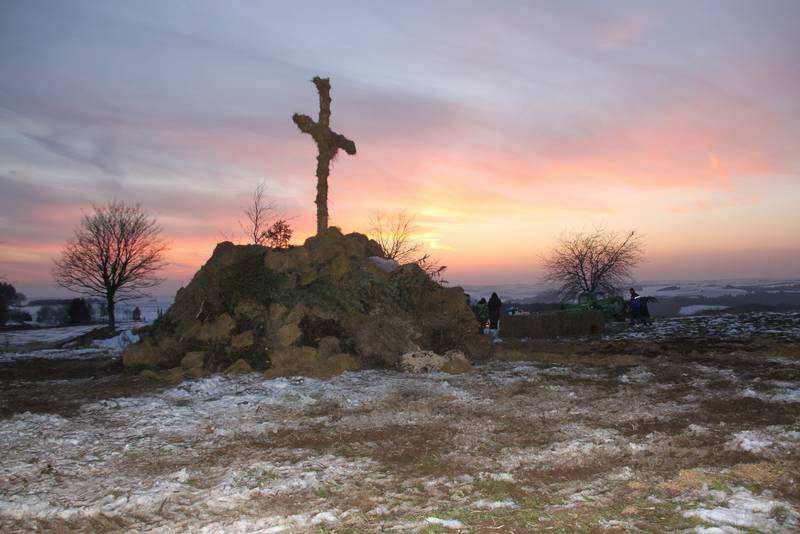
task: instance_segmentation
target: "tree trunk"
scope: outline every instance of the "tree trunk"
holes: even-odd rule
[[[107,294],[106,298],[107,304],[106,302],[106,306],[108,321],[108,325],[111,329],[115,328],[115,309],[114,294]]]

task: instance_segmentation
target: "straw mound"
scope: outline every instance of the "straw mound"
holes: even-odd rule
[[[605,319],[601,310],[568,310],[566,311],[559,311],[535,313],[527,316],[518,316],[504,317],[500,324],[500,335],[508,337],[540,339],[574,336],[588,336],[602,333],[605,328]]]
[[[491,351],[488,341],[477,334],[476,322],[462,288],[442,288],[414,263],[387,269],[387,261],[376,261],[381,255],[380,246],[359,233],[344,235],[334,227],[323,234],[308,239],[303,246],[276,250],[261,246],[220,243],[207,263],[199,270],[186,288],[179,289],[174,303],[167,313],[142,333],[140,342],[128,348],[123,358],[125,366],[172,369],[171,374],[196,376],[211,372],[262,370],[270,376],[304,375],[309,376],[330,376],[353,368],[396,367],[402,354],[422,349],[443,353],[456,348],[473,361],[482,359]]]

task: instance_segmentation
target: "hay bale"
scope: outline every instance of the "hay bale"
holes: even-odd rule
[[[234,316],[236,317],[237,321],[242,318],[252,320],[262,320],[268,316],[268,312],[265,306],[259,303],[250,301],[242,301],[237,304],[234,311]]]
[[[139,374],[140,377],[150,380],[161,380],[164,378],[159,374],[151,369],[143,369]]]
[[[211,341],[220,340],[229,337],[236,325],[234,320],[228,313],[224,313],[211,321],[202,324],[195,336],[199,341]]]
[[[327,358],[322,356],[315,348],[307,346],[300,347],[291,347],[277,351],[272,356],[270,369],[266,370],[265,377],[272,378],[286,376],[303,376],[319,378],[329,378],[346,371],[356,370],[360,368],[359,363],[348,353],[339,353]]]
[[[346,256],[337,256],[331,260],[328,266],[329,276],[330,282],[335,285],[338,285],[342,283],[346,276],[351,270],[351,262]]]
[[[274,302],[270,304],[269,309],[268,316],[270,323],[274,325],[281,324],[285,317],[288,312],[288,310],[286,306],[278,302]]]
[[[187,352],[181,360],[181,367],[188,369],[198,368],[203,368],[205,361],[205,357],[206,355],[204,351],[193,351],[191,352]]]
[[[316,348],[305,346],[301,347],[289,347],[277,350],[270,355],[271,359],[270,369],[264,374],[269,378],[273,378],[281,376],[315,376],[316,370],[320,367],[318,355]]]
[[[399,360],[398,366],[403,372],[418,373],[424,373],[436,371],[448,372],[454,374],[468,372],[472,370],[472,366],[462,352],[457,350],[453,350],[449,351],[443,355],[439,355],[432,351],[422,350],[416,350],[402,355]]]
[[[414,263],[385,272],[368,258],[380,255],[380,245],[360,234],[343,235],[336,227],[308,239],[303,246],[279,251],[256,245],[219,244],[211,257],[186,287],[178,291],[174,305],[157,321],[140,333],[142,341],[130,347],[124,357],[124,365],[175,368],[187,352],[205,351],[205,369],[212,371],[231,369],[232,362],[242,359],[258,370],[273,364],[275,374],[327,375],[352,368],[393,367],[402,354],[422,347],[440,354],[456,348],[476,362],[491,353],[491,340],[477,334],[475,319],[460,288],[442,288]],[[454,363],[452,367],[462,369],[468,366]]]
[[[224,372],[227,374],[242,374],[254,372],[249,363],[242,359],[237,359],[233,364],[226,368]]]
[[[247,348],[253,346],[255,342],[255,336],[253,330],[249,330],[234,336],[231,340],[231,348],[235,350],[239,350]]]
[[[462,352],[457,350],[452,350],[445,353],[444,356],[447,361],[441,370],[448,373],[455,374],[459,374],[473,371],[473,366]]]
[[[292,248],[288,249],[274,249],[267,252],[264,258],[264,264],[266,268],[279,273],[283,273],[294,270],[298,270],[303,266],[308,265],[310,261],[310,256],[307,251],[302,248]]]
[[[321,356],[326,358],[332,356],[341,352],[340,340],[333,336],[325,336],[319,340],[318,345],[318,351]]]
[[[605,323],[605,319],[603,313],[599,310],[569,310],[561,313],[561,336],[583,336],[600,334],[604,331]]]
[[[277,345],[281,347],[287,347],[292,345],[302,337],[302,332],[297,324],[289,324],[286,324],[277,330],[275,337]]]
[[[376,310],[374,314],[360,322],[355,328],[355,343],[357,351],[367,361],[381,364],[387,366],[394,366],[403,353],[420,349],[414,341],[415,331],[413,327],[409,322],[398,316],[387,314],[380,310]]]
[[[437,354],[432,351],[422,350],[418,350],[403,354],[399,359],[398,366],[402,371],[412,373],[424,373],[432,371],[440,371],[448,361],[442,356]]]
[[[143,340],[142,342],[129,346],[123,356],[123,365],[127,367],[152,366],[158,365],[162,359],[160,352],[149,340]]]
[[[319,272],[312,267],[308,267],[301,271],[297,278],[297,285],[303,287],[307,286],[311,284],[316,281],[319,277]]]
[[[333,376],[346,371],[355,371],[360,369],[360,366],[357,360],[349,353],[337,353],[327,358],[324,363],[324,372],[326,372],[328,376]]]
[[[499,327],[501,336],[508,337],[542,339],[549,339],[561,337],[580,337],[599,334],[605,330],[605,319],[602,312],[598,310],[562,310],[558,311],[535,313],[525,316],[508,316],[501,319]]]

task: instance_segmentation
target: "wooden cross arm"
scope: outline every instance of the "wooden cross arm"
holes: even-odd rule
[[[323,78],[316,76],[311,80],[317,88],[320,93],[325,92],[326,96],[329,92],[331,88],[329,78]]]
[[[331,136],[333,140],[336,147],[344,150],[347,154],[352,155],[356,155],[356,147],[355,143],[344,136],[338,133],[332,132]]]
[[[316,124],[309,116],[295,113],[292,117],[294,122],[303,133],[311,134],[313,137]]]

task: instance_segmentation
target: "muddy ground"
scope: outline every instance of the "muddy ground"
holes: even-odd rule
[[[493,361],[463,375],[412,375],[391,371],[348,373],[330,380],[264,378],[258,375],[220,376],[167,385],[124,374],[114,366],[114,355],[98,356],[96,364],[50,361],[38,377],[29,372],[34,364],[20,359],[0,365],[1,393],[0,528],[3,532],[182,532],[685,532],[797,532],[800,526],[800,320],[794,315],[774,317],[776,326],[760,335],[740,325],[754,323],[751,316],[729,316],[722,334],[694,319],[660,324],[656,330],[620,328],[601,339],[562,342],[502,341],[498,355],[510,361]]]

